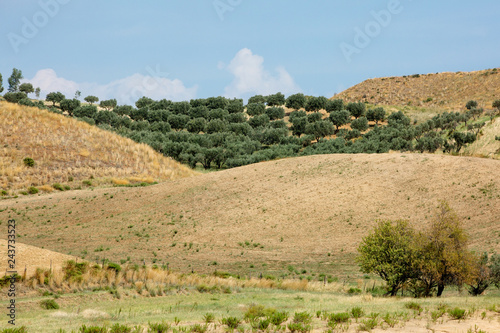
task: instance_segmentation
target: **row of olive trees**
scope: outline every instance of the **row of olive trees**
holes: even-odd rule
[[[473,295],[481,295],[491,284],[500,288],[500,255],[495,255],[489,258],[487,254],[479,255],[468,250],[468,237],[458,217],[445,201],[439,205],[437,213],[427,230],[420,232],[415,231],[407,221],[400,220],[395,222],[385,221],[380,222],[373,232],[363,239],[358,249],[359,254],[357,260],[363,273],[377,273],[387,284],[387,294],[393,296],[402,288],[406,288],[416,297],[425,297],[434,295],[441,296],[446,285],[468,286],[468,291]]]

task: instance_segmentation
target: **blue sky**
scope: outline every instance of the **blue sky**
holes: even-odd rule
[[[143,95],[158,99],[182,100],[220,95],[245,98],[257,94],[269,94],[281,91],[287,95],[297,92],[328,97],[368,78],[377,77],[448,71],[468,71],[499,67],[500,41],[500,2],[496,0],[475,1],[387,0],[304,1],[292,0],[173,0],[166,1],[96,0],[0,0],[0,70],[5,88],[13,67],[23,70],[25,80],[42,88],[42,93],[59,90],[71,97],[79,89],[83,97],[92,94],[102,99],[117,98],[121,104],[130,104]]]

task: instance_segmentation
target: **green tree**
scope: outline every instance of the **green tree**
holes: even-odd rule
[[[360,118],[352,120],[351,123],[351,127],[352,129],[356,129],[361,132],[366,131],[368,128],[368,119],[365,117],[360,117]]]
[[[496,287],[500,289],[500,255],[498,254],[493,254],[490,259],[488,267],[490,271],[490,277],[491,283],[495,285]]]
[[[389,295],[395,296],[398,290],[410,279],[415,277],[416,273],[413,267],[413,262],[416,257],[416,253],[413,247],[413,241],[415,234],[414,230],[410,227],[407,221],[399,220],[395,222],[387,221],[380,221],[374,231],[364,238],[358,248],[359,254],[356,259],[360,266],[362,272],[367,273],[375,273],[386,282]]]
[[[0,93],[3,92],[4,88],[3,85],[3,79],[1,73],[0,76]]]
[[[305,110],[308,111],[313,111],[315,112],[326,108],[326,107],[328,100],[327,98],[323,96],[318,96],[320,97],[310,97],[308,98],[305,106]]]
[[[9,87],[8,91],[11,92],[17,92],[19,88],[20,80],[23,79],[22,71],[18,69],[14,68],[13,69],[11,76],[8,79]]]
[[[55,103],[59,103],[66,98],[65,97],[61,92],[51,92],[46,95],[46,101],[52,102],[54,104],[51,106],[55,106]]]
[[[472,276],[471,281],[468,282],[468,290],[471,295],[476,296],[481,295],[489,286],[491,282],[490,273],[490,269],[488,266],[488,255],[485,251],[481,256],[473,255],[471,256],[473,260],[471,264],[472,272]]]
[[[73,98],[78,99],[81,97],[81,91],[77,90],[75,93],[75,97]]]
[[[268,115],[267,114],[263,114],[261,115],[255,116],[249,119],[248,122],[252,128],[263,127],[264,127],[268,124],[270,120]]]
[[[40,87],[37,87],[35,90],[35,95],[37,99],[39,99],[41,90],[40,91]],[[1,93],[1,89],[0,91]]]
[[[265,104],[261,103],[251,103],[247,105],[247,114],[251,116],[256,116],[261,115],[265,113],[266,108]]]
[[[97,103],[99,100],[99,98],[95,96],[91,95],[84,97],[84,101],[86,101],[86,102],[91,104],[92,105],[93,103]]]
[[[376,107],[378,108],[373,108],[368,110],[366,116],[369,121],[375,121],[375,122],[377,125],[379,121],[384,121],[385,117],[385,111],[383,107]]]
[[[73,116],[73,112],[76,108],[80,107],[80,101],[76,99],[62,99],[64,100],[60,101],[60,107],[62,111],[67,111],[70,116]]]
[[[285,104],[285,96],[280,92],[278,92],[278,93],[267,96],[266,100],[268,106],[281,106]]]
[[[82,105],[84,106],[77,107],[77,108],[73,110],[73,115],[78,118],[82,118],[85,117],[90,118],[94,118],[95,114],[99,111],[97,111],[97,107],[94,105]]]
[[[333,100],[328,100],[328,102],[326,104],[326,110],[329,114],[330,113],[334,111],[340,111],[344,109],[344,103],[342,99],[337,99]]]
[[[350,114],[356,118],[358,118],[364,116],[366,111],[366,104],[362,102],[359,102],[357,103],[352,102],[347,104],[346,108],[350,113]]]
[[[205,130],[207,134],[218,133],[226,131],[227,123],[220,119],[211,119],[207,124]]]
[[[351,114],[346,110],[343,110],[339,111],[335,111],[331,112],[329,116],[329,120],[336,126],[336,130],[338,133],[339,127],[340,127],[349,123],[351,118]]]
[[[21,83],[19,87],[19,91],[26,93],[28,95],[29,93],[33,93],[35,91],[33,85],[30,83]]]
[[[289,108],[293,108],[292,109],[298,110],[305,107],[306,102],[306,98],[303,93],[299,93],[291,95],[286,99],[285,107]]]
[[[226,108],[230,114],[236,113],[240,113],[244,111],[244,108],[243,99],[235,99],[237,98],[230,100]]]
[[[468,110],[472,110],[473,108],[477,108],[478,106],[478,102],[474,100],[471,100],[466,103],[466,107]]]
[[[497,109],[498,112],[500,112],[500,98],[499,100],[495,100],[492,104],[492,107]],[[1,74],[0,76],[0,88],[1,86]],[[2,91],[1,89],[0,92]]]
[[[216,109],[224,109],[228,106],[229,102],[225,97],[219,96],[217,97],[211,97],[207,99],[207,106],[209,110]]]
[[[187,123],[186,128],[189,132],[197,134],[204,131],[207,124],[207,120],[204,118],[196,118],[191,120]]]
[[[117,100],[115,99],[110,99],[108,100],[103,100],[101,101],[99,106],[103,108],[104,108],[109,111],[116,107],[117,105]]]
[[[285,110],[281,107],[270,107],[265,110],[265,113],[269,116],[270,120],[272,120],[283,119],[285,116]]]
[[[307,117],[303,116],[305,117],[297,117],[292,120],[292,125],[291,130],[292,128],[292,134],[297,136],[299,137],[306,132],[306,127],[308,123],[307,121]]]
[[[139,109],[144,108],[149,106],[153,104],[156,101],[148,97],[144,96],[137,100],[135,104],[138,110]]]
[[[314,136],[317,141],[321,138],[334,134],[335,131],[331,122],[324,120],[320,120],[312,123],[307,124],[305,129],[305,133]]]
[[[455,141],[455,148],[457,153],[460,152],[461,148],[467,145],[468,144],[472,143],[476,140],[476,136],[472,133],[467,133],[455,131],[454,133],[453,131],[452,137]]]
[[[256,95],[251,97],[250,97],[247,104],[258,103],[266,103],[266,97],[261,95]]]
[[[6,101],[12,103],[18,103],[22,100],[27,99],[27,95],[23,92],[17,91],[19,92],[8,92],[3,95],[5,96],[3,96]]]

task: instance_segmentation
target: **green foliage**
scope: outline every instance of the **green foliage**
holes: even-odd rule
[[[22,71],[18,69],[15,68],[14,67],[11,75],[8,79],[9,88],[8,89],[9,92],[17,92],[19,89],[20,80],[23,79]]]
[[[27,94],[32,93],[35,91],[33,85],[30,83],[22,83],[19,87],[19,91],[23,92]]]
[[[29,157],[27,157],[23,159],[23,164],[28,167],[33,167],[35,166],[35,162],[33,158]]]
[[[328,100],[326,97],[322,96],[318,97],[312,97],[308,98],[305,106],[305,110],[308,111],[318,111],[322,109],[325,109],[327,104]]]
[[[256,116],[264,114],[266,110],[265,104],[263,103],[251,103],[247,105],[247,114],[251,116]]]
[[[44,309],[50,310],[53,309],[59,309],[59,306],[54,299],[45,299],[47,300],[43,300],[40,302],[40,306]]]
[[[294,135],[299,137],[306,132],[306,127],[308,123],[307,118],[307,117],[303,116],[305,117],[297,117],[295,118],[291,121],[292,123],[291,129],[293,134]]]
[[[226,107],[226,108],[230,114],[239,113],[243,112],[244,110],[244,108],[243,99],[236,99],[236,98],[232,100],[229,100],[228,104]]]
[[[18,103],[22,100],[27,98],[27,95],[23,92],[18,91],[16,92],[8,92],[3,95],[5,96],[3,96],[6,101],[12,103]]]
[[[135,102],[135,104],[138,110],[139,109],[145,108],[153,104],[155,102],[152,99],[145,96],[144,96]]]
[[[3,79],[1,73],[0,74],[0,93],[3,92],[4,89],[3,84]]]
[[[329,116],[329,120],[333,123],[334,126],[336,126],[336,130],[338,131],[340,127],[349,123],[350,121],[351,114],[346,110],[341,110],[339,111],[335,111],[331,112]]]
[[[356,102],[358,103],[352,102],[351,102],[347,104],[346,108],[353,117],[358,118],[364,116],[366,111],[366,104],[362,102]]]
[[[65,280],[76,281],[81,281],[82,277],[84,273],[88,272],[89,268],[89,266],[88,262],[84,262],[78,263],[74,260],[70,260],[65,262],[63,267],[64,277]]]
[[[349,322],[350,317],[351,317],[349,313],[345,312],[341,312],[343,313],[333,313],[328,316],[328,325],[331,326],[336,326],[336,324]]]
[[[108,100],[102,100],[99,105],[100,107],[104,108],[109,111],[117,106],[117,100],[115,99],[110,99]]]
[[[466,310],[456,307],[452,309],[450,309],[447,311],[451,318],[458,320],[465,319],[465,318],[467,315],[467,314]]]
[[[132,332],[132,328],[128,327],[129,326],[118,324],[120,323],[116,323],[112,326],[111,327],[109,332],[112,333],[130,333]]]
[[[498,288],[500,288],[500,256],[499,254],[495,254],[493,255],[492,255],[489,261],[489,265],[488,265],[491,282],[493,284]]]
[[[269,123],[270,119],[268,115],[266,114],[262,114],[262,115],[251,117],[248,122],[252,128],[263,127],[264,127]]]
[[[355,119],[351,122],[351,128],[357,130],[361,132],[366,131],[368,128],[368,119],[365,117],[359,117],[361,118]]]
[[[79,329],[78,333],[107,333],[108,331],[107,327],[105,326],[90,326],[82,325]]]
[[[22,327],[14,328],[7,328],[2,330],[1,333],[28,333],[28,331],[26,327],[24,326],[20,326]],[[1,89],[0,91],[1,93]]]
[[[280,106],[285,105],[285,96],[280,92],[277,93],[272,95],[267,96],[266,101],[268,106]]]
[[[378,122],[386,120],[385,119],[385,111],[383,107],[376,107],[378,108],[373,108],[368,110],[366,116],[369,121],[375,121],[377,125],[378,123]]]
[[[340,111],[344,109],[345,108],[344,101],[341,99],[337,99],[333,100],[328,100],[328,101],[325,108],[328,113],[329,113],[336,111]]]
[[[37,194],[39,192],[38,188],[32,186],[28,188],[28,193],[31,194]]]
[[[294,314],[293,321],[295,323],[310,324],[312,321],[312,315],[306,311],[302,311],[304,312],[297,312]]]
[[[275,312],[269,315],[269,319],[272,324],[276,326],[278,326],[287,321],[289,316],[289,315],[287,312],[283,311],[281,312]]]
[[[250,97],[248,100],[248,104],[257,103],[266,103],[266,97],[265,97],[261,95],[257,95]]]
[[[203,321],[207,324],[214,322],[215,318],[214,314],[210,313],[206,313],[203,317]]]
[[[299,93],[291,95],[286,99],[285,107],[293,109],[298,110],[305,107],[306,102],[306,98],[303,93]]]
[[[356,319],[356,320],[360,318],[364,315],[364,311],[361,307],[357,306],[355,307],[353,307],[350,312],[351,316]]]
[[[99,101],[99,98],[95,96],[91,95],[84,97],[84,101],[86,101],[86,102],[91,104],[91,106],[94,102],[95,103]]]
[[[269,116],[270,120],[272,120],[283,119],[285,116],[285,110],[281,107],[270,107],[265,110],[265,113]]]
[[[495,100],[492,104],[492,107],[495,108],[500,112],[500,99],[497,99],[499,100]],[[1,80],[1,76],[0,78]],[[0,91],[1,93],[1,89]]]
[[[79,107],[80,107],[81,103],[79,100],[75,99],[64,99],[60,101],[60,107],[62,111],[66,111],[71,116],[73,116],[73,111]]]
[[[171,326],[171,325],[164,321],[160,323],[148,323],[148,333],[166,333],[170,330]]]
[[[197,134],[204,131],[207,124],[207,120],[204,118],[196,118],[191,120],[187,123],[186,128],[190,133],[194,133]]]
[[[53,104],[54,107],[55,105],[55,103],[59,103],[63,100],[65,99],[65,95],[60,92],[51,92],[46,95],[46,101],[52,102]]]
[[[363,238],[362,242],[358,248],[359,255],[356,259],[364,273],[375,273],[381,277],[387,284],[389,294],[393,297],[408,279],[415,277],[415,273],[412,264],[416,254],[412,247],[412,243],[415,233],[409,225],[407,221],[399,220],[394,223],[390,221],[383,221],[379,222],[373,233]]]
[[[233,329],[237,329],[241,322],[241,320],[236,317],[224,317],[221,321],[222,324],[228,326],[228,328]]]
[[[208,329],[208,325],[194,324],[189,328],[189,332],[194,333],[205,333]]]
[[[120,265],[115,263],[109,262],[107,265],[107,269],[110,270],[112,270],[116,272],[117,273],[119,273],[122,269]]]
[[[369,318],[361,321],[361,322],[358,329],[361,331],[370,331],[376,327],[377,327],[378,323],[378,319],[376,318]]]
[[[93,105],[82,105],[84,106],[77,107],[77,108],[73,110],[73,115],[78,118],[83,118],[85,117],[90,118],[94,118],[98,111],[97,112],[97,107]]]
[[[406,303],[405,304],[405,308],[412,310],[420,314],[423,310],[422,306],[419,303],[415,302],[408,302]]]
[[[466,109],[471,110],[478,107],[478,105],[477,101],[473,100],[471,100],[466,103]]]
[[[305,133],[313,136],[318,140],[323,137],[325,137],[334,134],[335,131],[331,122],[325,120],[322,120],[307,124],[305,128]]]

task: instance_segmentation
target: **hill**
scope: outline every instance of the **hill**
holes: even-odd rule
[[[481,108],[491,109],[493,101],[500,99],[500,72],[496,69],[470,72],[462,72],[452,73],[448,72],[432,74],[419,74],[400,77],[391,77],[368,79],[332,97],[334,99],[340,98],[350,102],[367,101],[372,104],[423,106],[455,111],[464,109],[466,104],[470,100],[477,100]]]
[[[44,110],[4,102],[0,102],[0,133],[2,133],[2,148],[0,152],[0,186],[4,193],[13,193],[27,189],[32,186],[37,187],[41,190],[50,191],[55,189],[51,186],[56,183],[72,188],[83,186],[82,181],[86,180],[95,185],[104,182],[120,184],[160,181],[192,176],[196,173],[179,163],[156,152],[150,147],[144,144],[139,144],[118,135],[80,121]],[[22,162],[27,156],[35,161],[35,167],[28,167]]]
[[[431,219],[439,200],[446,199],[462,219],[470,234],[473,248],[482,251],[500,251],[496,235],[500,234],[500,193],[499,160],[426,154],[320,155],[271,161],[140,188],[106,188],[48,194],[0,201],[0,222],[12,217],[16,219],[22,242],[91,260],[106,258],[116,262],[170,264],[171,268],[204,272],[222,270],[252,274],[267,272],[274,274],[303,269],[308,273],[359,274],[352,260],[361,238],[369,232],[378,219],[408,219],[418,227],[423,227]]]

